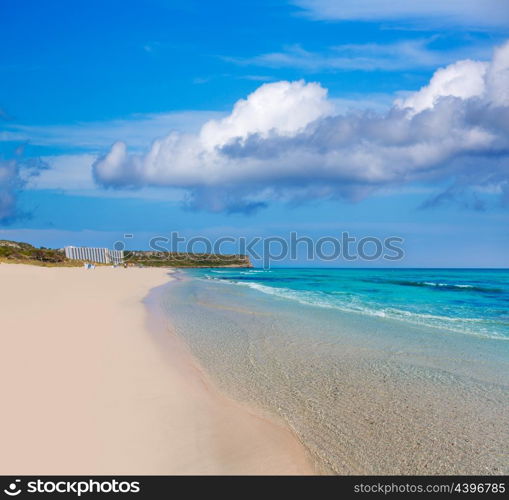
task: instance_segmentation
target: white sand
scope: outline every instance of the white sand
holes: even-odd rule
[[[155,332],[147,327],[147,312],[141,301],[150,289],[168,281],[167,271],[160,269],[121,269],[43,268],[30,266],[0,264],[0,386],[2,401],[0,416],[0,474],[304,474],[313,472],[304,449],[289,430],[250,411],[220,394],[212,387],[180,341],[170,333]]]

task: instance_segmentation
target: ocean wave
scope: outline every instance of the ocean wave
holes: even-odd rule
[[[267,286],[260,283],[220,279],[216,281],[237,285],[245,286],[263,293],[298,302],[304,305],[337,310],[344,312],[361,314],[376,317],[408,322],[412,324],[442,329],[458,333],[499,340],[509,340],[509,336],[494,330],[495,327],[509,328],[509,322],[498,320],[493,320],[481,318],[453,317],[421,313],[390,307],[383,307],[365,303],[357,297],[346,294],[344,299],[340,299],[327,293],[319,291],[311,291],[295,290],[287,288]]]
[[[426,281],[399,280],[377,279],[370,279],[362,281],[374,283],[383,283],[395,285],[415,287],[434,288],[443,290],[458,291],[472,291],[490,293],[503,293],[502,289],[494,287],[490,287],[461,283],[450,283]]]

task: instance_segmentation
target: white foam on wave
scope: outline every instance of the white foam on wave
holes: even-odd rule
[[[362,302],[354,296],[350,296],[345,300],[336,300],[328,294],[318,291],[309,291],[293,290],[288,288],[267,286],[259,283],[233,281],[235,280],[220,280],[230,284],[245,286],[263,293],[298,302],[305,305],[338,310],[344,312],[362,314],[376,317],[393,319],[418,325],[448,330],[453,332],[485,338],[501,340],[509,340],[509,337],[497,333],[484,328],[482,324],[495,324],[500,322],[477,318],[465,318],[441,316],[424,313],[418,313],[390,307],[384,308],[377,308]],[[469,324],[475,324],[475,330],[469,328]]]
[[[449,283],[433,282],[428,282],[426,281],[421,283],[424,285],[429,286],[441,287],[456,288],[476,288],[472,285],[468,284],[453,284]]]

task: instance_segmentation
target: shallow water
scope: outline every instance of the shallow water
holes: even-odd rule
[[[172,283],[165,292],[164,304],[174,326],[219,386],[233,397],[265,409],[285,419],[310,451],[321,471],[343,473],[388,474],[508,473],[509,469],[509,341],[504,301],[508,290],[508,273],[477,271],[468,276],[457,271],[284,270],[270,271],[230,269],[187,271],[182,280]]]

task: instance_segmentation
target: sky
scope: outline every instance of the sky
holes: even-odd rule
[[[187,237],[287,237],[292,232],[315,239],[348,233],[354,237],[403,237],[405,258],[398,262],[330,262],[284,261],[282,265],[391,265],[415,267],[509,267],[509,2],[502,0],[401,1],[343,0],[172,1],[168,0],[115,1],[0,0],[0,237],[54,248],[70,244],[111,247],[120,240],[129,248],[147,248],[152,237],[178,232]]]

